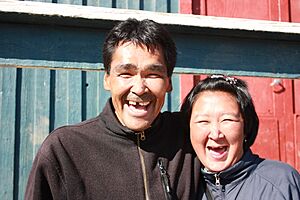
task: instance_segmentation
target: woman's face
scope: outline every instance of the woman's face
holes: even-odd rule
[[[225,170],[236,163],[243,156],[243,145],[244,135],[243,131],[244,125],[242,115],[235,97],[228,93],[220,91],[205,91],[200,93],[193,106],[190,122],[191,141],[198,157],[203,165],[211,172],[217,172]]]

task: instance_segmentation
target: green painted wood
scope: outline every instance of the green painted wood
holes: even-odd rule
[[[82,72],[78,70],[76,71],[57,70],[55,73],[55,86],[53,91],[55,95],[53,112],[54,110],[54,128],[64,125],[69,124],[73,124],[82,121],[82,78]]]
[[[68,4],[77,5],[84,5],[85,1],[83,0],[53,0],[53,2],[60,3]]]
[[[87,6],[92,6],[103,7],[112,8],[112,0],[87,0],[86,3]]]
[[[0,178],[1,182],[0,187],[0,200],[8,200],[12,199],[13,195],[14,175],[14,161],[15,157],[14,153],[15,143],[16,107],[16,85],[17,81],[16,78],[16,74],[17,69],[13,68],[0,68],[0,130],[0,170]]]
[[[118,8],[127,9],[132,9],[139,10],[140,8],[140,1],[135,1],[121,0],[123,1],[118,0],[117,2],[116,0],[116,6],[114,7]]]
[[[172,92],[168,93],[167,94],[165,97],[165,101],[164,105],[162,109],[162,111],[179,111],[180,109],[180,75],[178,74],[173,74],[172,79],[172,88],[173,86]]]
[[[300,78],[300,41],[289,41],[281,39],[274,40],[259,38],[249,38],[221,36],[189,34],[187,41],[187,35],[177,34],[175,37],[179,53],[176,71],[182,73],[221,73],[238,75],[261,76],[286,76],[292,78]]]
[[[75,123],[98,115],[104,106],[111,93],[103,89],[103,68],[101,54],[101,48],[105,34],[116,22],[112,20],[92,20],[54,16],[50,17],[29,15],[19,15],[15,14],[13,18],[7,18],[1,12],[0,17],[1,36],[0,43],[1,47],[0,52],[0,121],[1,125],[0,136],[0,178],[6,182],[0,185],[0,199],[23,199],[27,179],[31,164],[37,150],[46,136],[55,128],[62,125]],[[265,76],[275,77],[300,78],[299,34],[284,34],[230,30],[174,26],[166,25],[175,39],[178,49],[178,61],[172,81],[173,85],[173,92],[166,95],[164,110],[177,111],[180,106],[180,73],[224,73],[238,75]],[[164,12],[178,12],[178,3],[169,1],[125,1],[105,0],[59,1],[54,0],[52,2],[136,9]]]
[[[226,35],[222,36],[218,34],[211,34],[204,32],[185,34],[176,32],[176,30],[170,29],[178,48],[178,60],[175,73],[201,73],[205,74],[218,73],[222,73],[235,75],[258,76],[265,76],[289,78],[300,78],[300,38],[288,37],[273,38],[246,36],[248,37],[241,37]],[[0,40],[0,45],[4,47],[0,49],[0,65],[43,67],[48,68],[83,69],[96,70],[103,69],[101,54],[101,48],[107,29],[101,29],[66,27],[59,27],[43,25],[26,25],[0,24],[5,29],[1,32],[3,40]]]
[[[86,114],[87,118],[89,118],[97,116],[101,111],[103,107],[104,107],[107,100],[110,96],[110,92],[103,89],[103,79],[104,73],[103,71],[101,72],[86,72],[87,74],[86,85],[87,83],[86,102]]]
[[[18,81],[21,87],[20,96],[20,113],[16,113],[20,116],[19,130],[16,134],[19,139],[16,139],[16,150],[15,155],[19,157],[18,162],[14,164],[18,167],[16,174],[18,181],[15,186],[15,197],[18,196],[18,199],[23,199],[24,194],[29,172],[35,155],[40,145],[49,132],[49,126],[50,84],[50,71],[42,69],[20,69],[21,73]]]
[[[1,24],[1,37],[0,44],[7,48],[0,48],[0,57],[4,62],[3,58],[8,62],[4,64],[10,64],[11,59],[16,62],[15,65],[24,64],[30,66],[53,67],[59,63],[61,67],[68,68],[73,68],[73,63],[77,63],[77,68],[79,67],[85,68],[85,62],[91,65],[101,63],[101,45],[102,45],[105,32],[93,29],[79,29],[70,27],[48,26],[27,25],[15,24]]]

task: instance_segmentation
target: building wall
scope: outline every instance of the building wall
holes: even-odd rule
[[[102,87],[103,67],[99,66],[101,62],[101,47],[104,37],[110,26],[105,29],[101,29],[89,26],[92,20],[87,20],[65,25],[60,22],[71,20],[53,17],[45,25],[43,16],[29,17],[25,20],[21,14],[5,21],[1,11],[0,21],[1,33],[0,42],[1,46],[0,53],[0,121],[1,125],[0,134],[0,178],[4,184],[0,184],[0,199],[23,199],[26,183],[33,159],[44,138],[56,127],[66,124],[72,124],[96,116],[102,109],[109,95]],[[218,29],[215,31],[210,28],[206,29],[191,27],[189,31],[185,31],[186,27],[176,25],[172,31],[178,46],[179,55],[175,73],[172,80],[173,84],[173,92],[167,95],[164,110],[174,111],[179,109],[181,98],[187,89],[186,84],[181,83],[183,77],[190,73],[214,72],[216,65],[220,71],[232,70],[236,75],[246,71],[241,65],[245,63],[255,66],[248,73],[267,74],[272,72],[273,68],[266,65],[259,66],[260,59],[246,60],[247,56],[257,58],[247,49],[259,49],[259,52],[264,52],[266,43],[271,51],[267,59],[272,59],[278,52],[279,48],[284,47],[286,51],[275,63],[280,63],[289,55],[289,62],[284,63],[285,69],[278,67],[281,77],[287,72],[288,76],[295,74],[300,74],[299,70],[292,68],[295,63],[299,63],[298,53],[300,45],[292,45],[290,35],[287,41],[275,41],[276,36],[271,37],[258,35],[242,38],[245,32],[239,33],[235,30],[231,31]],[[105,7],[132,9],[141,9],[159,12],[175,12],[179,10],[178,1],[135,1],[135,5],[129,1],[53,1],[54,3],[63,4],[91,5]],[[186,83],[190,88],[199,76],[195,76],[192,79],[188,78]],[[206,53],[206,58],[198,57],[199,52]],[[234,59],[240,52],[244,52],[240,59]],[[222,55],[227,49],[231,50],[216,59],[215,55]],[[230,67],[231,62],[237,63],[234,67]],[[298,114],[294,119],[299,124]],[[298,38],[294,44],[299,44]],[[205,43],[204,47],[199,45]],[[36,23],[38,17],[40,21]],[[290,83],[286,83],[288,88]]]
[[[300,136],[299,119],[300,95],[299,80],[270,78],[249,77],[240,77],[248,83],[250,91],[253,97],[257,112],[260,119],[260,126],[258,136],[252,150],[256,153],[263,157],[282,161],[291,165],[300,171]],[[299,1],[293,0],[202,0],[180,0],[180,13],[222,17],[239,18],[292,22],[300,22],[300,7]],[[181,77],[181,94],[182,98],[198,80],[202,78],[200,75],[185,75]],[[271,52],[265,51],[266,55]],[[270,62],[266,60],[262,62]],[[277,82],[278,84],[271,84]]]

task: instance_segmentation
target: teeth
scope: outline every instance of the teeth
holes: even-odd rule
[[[128,104],[131,105],[136,106],[137,105],[142,106],[146,106],[150,104],[150,102],[138,102],[132,101],[128,101]]]
[[[140,102],[139,105],[144,106],[146,106],[150,104],[150,102]]]
[[[137,104],[137,102],[131,101],[127,102],[130,104],[128,105],[132,105],[136,106]]]

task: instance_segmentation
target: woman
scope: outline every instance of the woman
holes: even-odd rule
[[[278,161],[274,161],[263,159],[251,152],[250,147],[254,142],[257,135],[259,121],[250,95],[245,82],[239,79],[220,75],[214,75],[205,79],[193,88],[186,98],[182,106],[182,111],[186,112],[188,116],[190,127],[190,136],[193,147],[197,155],[203,166],[201,172],[205,181],[204,185],[205,191],[201,192],[199,199],[254,199],[259,200],[264,199],[268,199],[276,200],[281,199],[300,200],[300,176],[297,171],[287,164]]]

